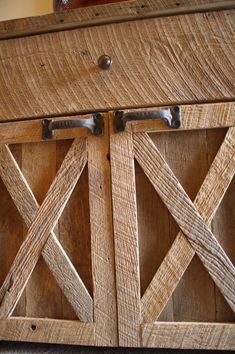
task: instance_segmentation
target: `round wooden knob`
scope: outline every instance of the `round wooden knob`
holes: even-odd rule
[[[99,57],[98,61],[98,65],[102,70],[106,70],[109,69],[112,64],[112,58],[110,56],[106,55],[103,55]]]

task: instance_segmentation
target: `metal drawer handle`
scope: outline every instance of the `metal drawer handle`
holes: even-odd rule
[[[180,128],[181,124],[180,115],[180,107],[176,106],[174,106],[167,110],[159,111],[144,111],[130,112],[124,113],[124,111],[115,111],[114,114],[114,129],[116,133],[117,133],[125,131],[125,128],[128,121],[140,120],[161,119],[165,120],[169,127],[172,128],[176,129]]]
[[[80,127],[84,128],[88,128],[91,132],[93,134],[99,136],[99,135],[103,135],[104,131],[104,121],[103,116],[101,113],[97,113],[86,119],[75,119],[56,121],[45,119],[43,120],[42,133],[42,138],[43,140],[50,139],[53,137],[53,131],[56,130],[61,129],[80,128]]]

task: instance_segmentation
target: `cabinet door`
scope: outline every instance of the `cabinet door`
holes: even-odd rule
[[[1,142],[0,149],[0,278],[1,283],[0,294],[0,340],[7,340],[109,346],[117,346],[117,322],[112,222],[108,124],[107,116],[104,115],[104,136],[95,136],[86,128],[55,130],[50,139],[42,140],[42,131],[48,121],[38,120],[23,122],[1,124],[0,129]],[[84,116],[79,119],[84,121],[91,118]],[[80,117],[69,117],[73,122]],[[52,120],[56,122],[67,119],[63,118]]]
[[[235,170],[235,103],[217,104],[188,105],[180,107],[181,128],[175,129],[168,126],[173,123],[165,107],[161,113],[146,113],[144,117],[163,117],[168,123],[163,120],[136,120],[142,116],[133,112],[129,116],[122,112],[116,112],[111,123],[110,151],[111,157],[113,212],[118,314],[119,342],[120,346],[207,349],[235,349],[235,241],[234,237],[235,209],[235,182],[233,178]],[[114,130],[125,130],[118,134]],[[127,121],[132,117],[133,121]]]

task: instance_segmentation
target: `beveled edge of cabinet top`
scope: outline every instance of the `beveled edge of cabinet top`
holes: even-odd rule
[[[192,13],[199,12],[204,12],[229,9],[235,8],[235,0],[224,1],[218,0],[170,0],[166,2],[162,0],[131,0],[125,2],[102,5],[76,9],[58,13],[54,13],[42,16],[30,17],[0,22],[0,40],[58,31],[68,30],[78,28],[110,24],[143,19]]]

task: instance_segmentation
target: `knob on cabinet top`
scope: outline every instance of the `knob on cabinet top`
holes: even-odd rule
[[[112,58],[110,56],[106,55],[103,55],[99,57],[98,60],[98,65],[102,70],[106,70],[109,69],[112,64]]]

